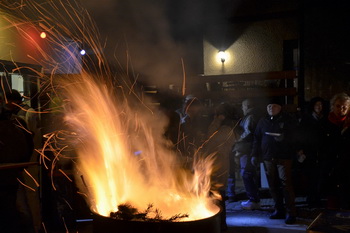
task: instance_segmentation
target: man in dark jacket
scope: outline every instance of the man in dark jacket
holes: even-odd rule
[[[257,168],[251,164],[251,156],[254,133],[255,129],[260,118],[260,115],[255,106],[255,102],[251,99],[246,99],[242,101],[242,105],[243,117],[240,121],[237,129],[239,136],[238,140],[237,140],[233,150],[235,155],[235,157],[239,159],[241,174],[248,199],[248,200],[241,203],[242,208],[251,210],[256,209],[260,209],[260,202],[258,184]]]
[[[295,195],[292,183],[292,162],[296,152],[294,144],[295,140],[295,130],[298,122],[290,116],[282,111],[283,100],[276,98],[272,98],[267,105],[267,111],[268,115],[259,121],[254,134],[254,138],[252,156],[252,164],[258,165],[258,158],[261,157],[263,161],[268,181],[270,192],[275,204],[275,211],[270,217],[270,219],[285,219],[285,224],[293,224],[296,220]]]

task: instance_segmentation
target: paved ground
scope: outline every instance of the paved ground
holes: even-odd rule
[[[227,233],[294,233],[303,233],[307,232],[307,228],[311,223],[319,214],[323,210],[319,209],[311,209],[307,208],[305,202],[306,198],[302,196],[296,197],[297,215],[297,220],[296,224],[290,225],[285,224],[283,219],[281,220],[273,220],[269,219],[270,214],[274,211],[273,208],[274,203],[270,196],[267,188],[261,190],[261,210],[242,210],[240,203],[246,200],[245,192],[242,181],[241,179],[237,179],[236,184],[237,201],[230,203],[226,200],[228,232]]]
[[[285,224],[283,220],[273,220],[269,219],[269,215],[273,212],[273,204],[272,199],[262,199],[261,202],[262,206],[261,210],[243,210],[240,206],[240,201],[231,203],[227,203],[227,215],[228,233],[272,233],[305,233],[307,228],[313,220],[318,214],[318,210],[312,210],[305,208],[303,204],[305,198],[297,198],[298,210],[298,216],[296,224],[290,225]]]

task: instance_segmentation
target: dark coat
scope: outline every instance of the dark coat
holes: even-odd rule
[[[306,161],[304,161],[312,166],[317,163],[324,159],[327,154],[327,141],[328,141],[327,137],[328,133],[327,132],[328,124],[327,117],[318,118],[314,115],[310,114],[305,114],[300,122],[299,141],[300,147],[304,152],[306,156]]]
[[[345,184],[350,185],[350,152],[349,148],[350,142],[350,129],[347,127],[341,127],[334,124],[328,121],[327,130],[327,156],[325,162],[325,166],[329,169],[328,173],[335,186],[341,184]]]
[[[255,129],[260,118],[261,117],[256,109],[252,108],[250,108],[247,112],[247,114],[241,119],[237,128],[236,133],[240,136],[235,144],[235,145],[233,150],[237,156],[245,155],[249,155],[251,154],[254,136]]]
[[[252,154],[253,157],[260,157],[264,160],[269,161],[273,159],[293,159],[296,154],[296,133],[297,123],[296,119],[285,113],[281,113],[273,117],[266,116],[259,120],[259,121],[254,134],[254,138]]]
[[[24,130],[17,126],[19,123],[15,122],[12,120],[2,118],[0,121],[0,164],[28,162],[32,153],[33,149],[33,145],[31,136]],[[0,186],[7,185],[18,185],[17,177],[19,173],[22,169],[6,169],[4,170],[0,170]]]

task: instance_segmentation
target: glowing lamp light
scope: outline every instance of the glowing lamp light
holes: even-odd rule
[[[225,51],[220,51],[219,50],[218,57],[223,64],[226,60],[227,58],[227,55]]]
[[[44,39],[45,39],[47,35],[46,34],[45,32],[41,32],[40,35],[41,38]]]
[[[80,52],[81,55],[85,55],[86,53],[86,52],[83,48]]]

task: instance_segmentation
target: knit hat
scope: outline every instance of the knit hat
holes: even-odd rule
[[[280,96],[277,96],[269,98],[267,105],[268,104],[277,104],[281,106],[283,106],[285,103],[284,98]]]

